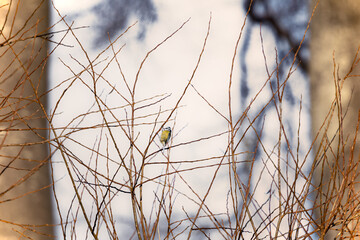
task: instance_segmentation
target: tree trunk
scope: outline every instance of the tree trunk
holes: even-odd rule
[[[45,68],[47,57],[47,41],[41,37],[33,37],[46,32],[48,25],[48,18],[49,12],[47,0],[15,0],[11,1],[1,1],[0,18],[1,35],[0,40],[0,130],[1,137],[0,148],[0,239],[53,239],[53,221],[51,205],[51,187],[48,161],[49,157],[47,139],[47,126],[44,112],[46,99],[46,95],[43,95],[46,89],[46,73]]]
[[[360,106],[360,86],[359,77],[346,77],[351,67],[360,42],[360,5],[358,0],[321,0],[311,24],[311,35],[310,48],[311,52],[310,71],[311,95],[312,105],[311,109],[314,138],[323,124],[335,97],[335,81],[339,86],[343,85],[341,93],[342,111],[338,108],[340,104],[334,106],[334,112],[329,129],[325,131],[326,125],[321,130],[315,145],[314,154],[320,148],[317,158],[318,164],[315,174],[316,184],[322,192],[316,196],[319,201],[315,203],[321,205],[320,210],[315,213],[322,224],[321,230],[327,239],[334,239],[338,231],[328,231],[327,225],[332,229],[339,228],[330,222],[340,223],[350,210],[349,205],[345,205],[349,200],[348,190],[352,185],[342,186],[346,177],[351,177],[353,173],[349,166],[353,164],[353,170],[359,159],[359,146],[351,150],[351,145],[353,144]],[[355,66],[350,75],[360,75],[360,66]],[[343,207],[337,214],[330,216],[330,210],[334,208],[336,210]],[[343,140],[337,136],[343,132]],[[334,67],[333,53],[337,65]],[[344,121],[338,121],[346,115]],[[340,216],[343,210],[344,216]],[[349,225],[350,229],[355,227]],[[345,144],[345,149],[341,147]]]

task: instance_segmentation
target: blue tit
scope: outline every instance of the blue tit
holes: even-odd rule
[[[171,128],[169,127],[165,127],[167,128],[164,128],[162,132],[160,138],[160,142],[164,145],[162,146],[166,146],[169,141],[171,137]]]

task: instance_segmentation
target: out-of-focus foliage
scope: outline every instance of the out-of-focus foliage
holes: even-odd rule
[[[139,19],[141,30],[137,38],[141,39],[145,36],[146,30],[146,24],[153,22],[157,20],[157,13],[154,4],[151,0],[104,0],[93,8],[94,13],[98,16],[97,27],[99,32],[97,41],[95,41],[95,45],[98,46],[107,42],[108,38],[108,33],[111,38],[120,32],[125,29],[129,24],[129,20],[135,15],[135,19]]]
[[[250,4],[252,4],[249,13],[250,18],[252,22],[259,24],[259,23],[264,25],[272,30],[276,39],[280,58],[290,50],[296,52],[303,38],[304,33],[308,23],[309,18],[308,1],[298,0],[291,0],[287,1],[277,0],[244,0],[243,6],[246,12],[249,8]],[[301,68],[306,71],[309,58],[309,53],[307,37],[303,43],[299,52],[298,58]]]

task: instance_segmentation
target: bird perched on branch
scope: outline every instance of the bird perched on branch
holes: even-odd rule
[[[160,137],[160,141],[163,145],[165,147],[169,141],[171,137],[171,128],[169,127],[165,127],[167,128],[164,128],[162,132]]]

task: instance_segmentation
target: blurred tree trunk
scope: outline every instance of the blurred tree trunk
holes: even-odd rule
[[[47,141],[47,126],[44,112],[46,99],[46,95],[43,95],[46,89],[46,73],[45,68],[47,57],[47,40],[38,35],[45,33],[48,27],[48,20],[49,12],[47,0],[11,0],[1,2],[0,15],[1,13],[0,24],[1,29],[0,44],[0,130],[1,137],[0,148],[0,239],[52,239],[53,231],[53,220],[51,206],[51,187],[48,161],[49,157]]]
[[[351,147],[354,138],[360,105],[360,82],[359,77],[345,77],[349,71],[360,43],[360,5],[358,0],[346,0],[342,1],[334,0],[321,0],[311,24],[311,35],[310,46],[311,54],[310,69],[311,95],[312,105],[311,109],[313,129],[313,136],[316,136],[325,119],[335,95],[335,81],[341,85],[344,79],[344,84],[341,92],[342,112],[338,115],[338,103],[335,109],[330,126],[325,135],[324,134],[326,125],[321,130],[316,143],[316,147],[321,149],[316,158],[320,160],[315,173],[316,184],[322,192],[317,197],[318,199],[323,198],[315,204],[321,204],[321,210],[316,213],[317,217],[322,219],[319,222],[325,223],[327,221],[340,222],[340,212],[349,210],[349,205],[340,211],[338,215],[330,216],[326,209],[330,211],[337,197],[341,195],[340,190],[341,182],[345,177],[350,176],[349,172],[342,175],[341,173],[346,167],[359,161],[359,146],[355,147],[351,158]],[[340,145],[340,149],[338,149],[338,143],[342,141],[338,137],[333,138],[334,134],[338,134],[343,131],[343,143],[347,144],[344,151]],[[350,75],[360,75],[360,66],[355,66]],[[336,236],[337,232],[327,232],[326,239],[332,239]],[[347,114],[343,122],[339,121],[338,116]],[[331,196],[331,202],[325,202],[325,196]],[[342,204],[346,204],[348,196],[340,200]],[[310,12],[313,9],[315,1],[312,1]],[[335,57],[336,65],[334,67],[333,57],[333,52]],[[337,163],[333,159],[340,159]],[[322,231],[326,231],[324,224]],[[320,173],[324,170],[324,176]],[[331,226],[332,230],[337,226]],[[332,140],[331,147],[328,145]],[[334,181],[335,172],[337,174]],[[359,188],[355,190],[359,193]]]

